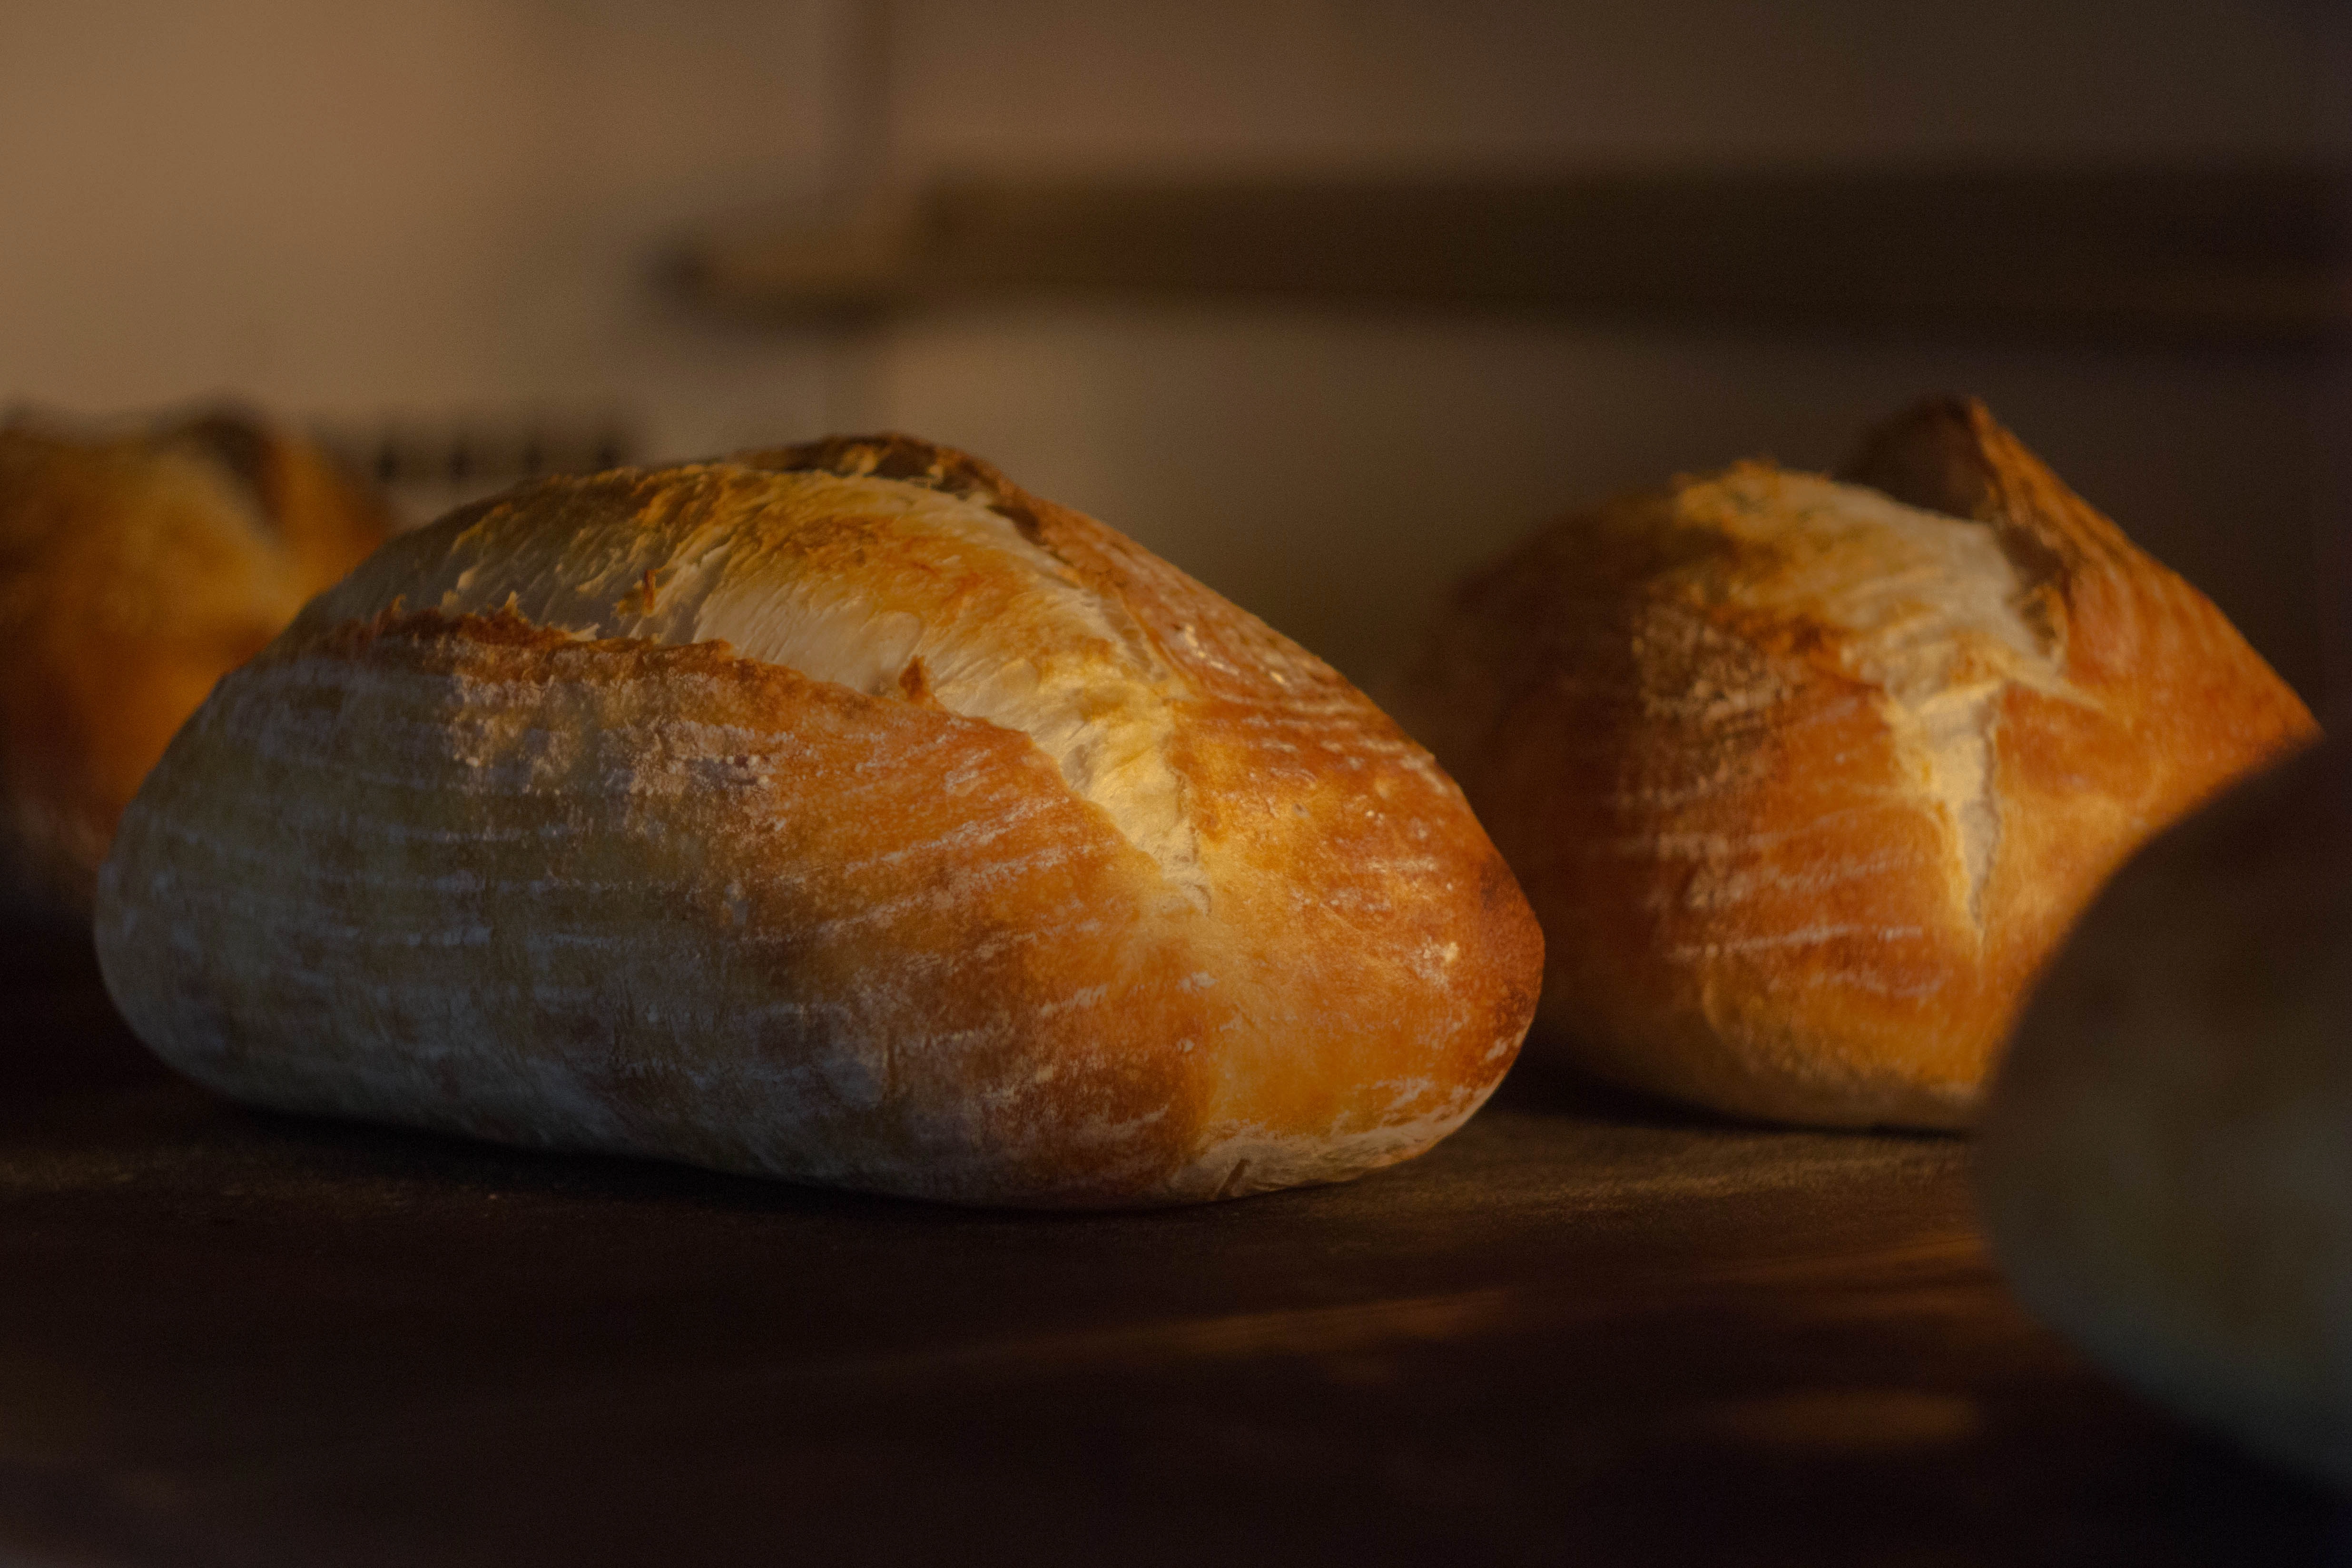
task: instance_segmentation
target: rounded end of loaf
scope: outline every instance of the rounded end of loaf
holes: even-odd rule
[[[393,542],[206,701],[131,807],[100,885],[100,960],[124,1016],[164,1058],[222,1092],[265,1105],[453,1130],[523,1144],[638,1153],[807,1182],[971,1204],[1108,1207],[1191,1202],[1346,1177],[1419,1153],[1467,1119],[1508,1068],[1535,1008],[1541,938],[1514,881],[1449,780],[1376,709],[1320,661],[1100,524],[1022,492],[976,459],[906,437],[876,437],[529,486]]]
[[[2352,798],[2339,745],[2329,745],[2245,786],[2150,845],[2116,877],[2084,918],[2024,1016],[1990,1094],[1976,1160],[1979,1198],[1997,1256],[2023,1304],[2141,1393],[2279,1461],[2344,1487],[2352,1478],[2352,1061],[2342,1038],[2352,1001]]]
[[[1822,1125],[1962,1129],[2033,977],[2108,872],[2146,837],[2234,779],[2309,742],[2317,732],[2305,706],[2200,595],[2132,546],[1971,402],[1928,403],[1875,434],[1845,481],[1751,463],[1618,500],[1550,528],[1458,590],[1397,708],[1459,781],[1527,890],[1547,933],[1546,1034],[1591,1072],[1737,1116]]]
[[[380,506],[312,445],[242,412],[218,409],[123,432],[21,417],[0,429],[0,634],[12,654],[0,674],[0,885],[19,918],[77,922],[87,918],[95,874],[121,813],[176,730],[220,677],[264,647],[308,598],[353,567],[385,537],[387,520]]]

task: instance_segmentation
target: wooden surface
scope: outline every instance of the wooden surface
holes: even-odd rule
[[[81,960],[19,953],[8,976],[14,1037],[0,1050],[0,1563],[501,1564],[643,1563],[2136,1564],[2336,1562],[2348,1540],[2331,1503],[2187,1433],[2115,1390],[2010,1305],[1971,1224],[1958,1140],[1786,1133],[1697,1123],[1522,1069],[1496,1105],[1431,1157],[1351,1184],[1160,1215],[1064,1217],[945,1210],[613,1161],[560,1158],[236,1110],[161,1075],[113,1026]]]
[[[1709,322],[1743,328],[2118,342],[2302,343],[2339,340],[2352,325],[2343,216],[2352,171],[2314,165],[2246,164],[2177,168],[1658,172],[1452,181],[1307,179],[1141,184],[974,174],[879,196],[859,221],[809,227],[735,225],[704,236],[677,260],[676,282],[691,299],[737,318],[801,319],[989,298],[1090,295],[1268,297],[1380,307],[1463,308]]]

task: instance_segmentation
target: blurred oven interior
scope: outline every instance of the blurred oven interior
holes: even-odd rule
[[[2316,0],[2006,1],[1966,9],[1858,4],[1213,4],[441,0],[377,9],[234,0],[188,5],[13,5],[0,20],[0,364],[16,396],[98,413],[234,393],[311,424],[402,487],[414,517],[512,477],[526,445],[664,459],[858,427],[902,427],[989,456],[1024,484],[1105,517],[1365,679],[1396,658],[1441,584],[1561,507],[1748,454],[1828,466],[1864,426],[1926,391],[1974,392],[2158,555],[2201,584],[2306,691],[2322,663],[2307,561],[2323,479],[2317,415],[2338,300],[2316,273],[2324,174],[2352,135],[2329,104],[2335,8]],[[908,236],[909,217],[942,189],[1029,246]],[[1465,191],[1486,248],[1453,259],[1442,237]],[[1381,246],[1420,248],[1383,287]],[[944,243],[946,268],[919,278],[909,257]],[[1144,253],[1190,232],[1194,249],[1167,261]]]
[[[1561,509],[1752,454],[1826,468],[1873,423],[1927,392],[1973,393],[2154,554],[2203,588],[2315,708],[2332,700],[2325,584],[2342,582],[2347,404],[2336,178],[2352,158],[2337,0],[1984,0],[1973,5],[1724,0],[405,0],[391,6],[268,0],[32,2],[0,5],[0,392],[25,404],[96,416],[233,396],[312,428],[392,487],[409,522],[536,470],[675,458],[885,426],[960,446],[1138,539],[1368,683],[1397,665],[1447,584]],[[1756,1345],[1825,1380],[1790,1404],[1742,1394],[1623,1452],[1557,1426],[1526,1302],[1470,1242],[1505,1230],[1352,1188],[1329,1245],[1251,1239],[1296,1208],[1171,1219],[1150,1237],[755,1194],[689,1173],[567,1166],[353,1132],[354,1196],[310,1198],[332,1134],[242,1122],[204,1149],[294,1148],[283,1246],[248,1271],[289,1306],[287,1351],[188,1347],[161,1330],[140,1361],[41,1361],[81,1320],[0,1307],[0,1560],[18,1539],[99,1561],[610,1561],[736,1554],[774,1503],[764,1387],[727,1358],[771,1354],[769,1310],[803,1280],[767,1251],[782,1228],[887,1296],[805,1310],[868,1357],[793,1390],[851,1437],[788,1449],[815,1512],[948,1561],[966,1519],[1032,1529],[1036,1561],[1085,1560],[1088,1531],[1134,1517],[1231,1561],[1297,1561],[1355,1540],[1357,1562],[1433,1560],[1405,1513],[1458,1533],[1465,1559],[1537,1562],[1547,1489],[1681,1520],[1683,1505],[1617,1477],[1664,1452],[1796,1542],[1837,1499],[1885,1555],[1716,1561],[2224,1562],[2231,1541],[2341,1543],[2340,1521],[2164,1436],[2011,1318],[1969,1224],[1951,1144],[1805,1134],[1805,1157],[1893,1173],[1837,1234],[1889,1240],[1865,1271],[1738,1275],[1743,1301],[1820,1279],[1890,1306],[1790,1331],[1727,1327],[1659,1285],[1620,1335],[1559,1331],[1604,1402],[1646,1352],[1676,1391],[1763,1388]],[[1069,1330],[1068,1359],[995,1405],[1048,1351],[890,1349],[917,1297],[1014,1304],[1033,1260],[1244,1313],[1203,1328]],[[421,1215],[383,1254],[488,1283],[482,1327],[433,1341],[424,1284],[362,1301],[355,1241],[323,1283],[299,1272],[301,1226],[387,1227]],[[645,1456],[550,1392],[570,1370],[644,1355]],[[266,1229],[260,1155],[195,1157],[175,1210]],[[954,1384],[936,1425],[961,1464],[902,1487],[922,1376]],[[2096,1525],[2053,1524],[2042,1557],[2000,1555],[2006,1521],[2084,1497]],[[395,1372],[424,1365],[505,1392],[454,1418]],[[1423,1368],[1443,1451],[1391,1432],[1382,1388],[1419,1389]],[[1996,1456],[1938,1479],[1899,1466],[1946,1443]],[[1052,1451],[1072,1466],[1067,1499],[1003,1456]],[[1324,1440],[1343,1428],[1394,1441],[1354,1470]],[[673,1295],[598,1272],[633,1256],[657,1258]],[[571,1224],[579,1258],[522,1279],[500,1259],[556,1255]],[[1611,1240],[1575,1278],[1604,1282],[1638,1247]],[[485,1240],[499,1197],[543,1221]],[[1507,1120],[1479,1171],[1516,1177]],[[1157,1426],[1130,1430],[1111,1394],[1131,1387]],[[1570,1271],[1528,1230],[1529,1279]],[[370,1438],[368,1409],[428,1412]],[[173,1247],[142,1211],[122,1234]],[[1047,1394],[1100,1424],[1063,1428]]]

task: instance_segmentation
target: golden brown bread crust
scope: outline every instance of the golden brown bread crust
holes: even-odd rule
[[[1983,1076],[2032,976],[2103,879],[2140,841],[2225,784],[2314,736],[2309,712],[2201,595],[2134,548],[1973,403],[1927,404],[1874,435],[1844,485],[1753,464],[1618,502],[1551,529],[1462,588],[1396,705],[1463,786],[1526,889],[1548,935],[1545,1016],[1576,1059],[1612,1079],[1738,1114],[1826,1124],[1965,1125]]]
[[[2273,1458],[2346,1487],[2352,1482],[2352,786],[2340,741],[2333,741],[2230,795],[2155,842],[2121,870],[2085,915],[2028,1007],[1990,1093],[1976,1163],[1979,1196],[1995,1250],[2024,1303],[2138,1389]]]
[[[98,938],[110,988],[142,1038],[201,1081],[256,1101],[961,1202],[1094,1205],[1187,1201],[1347,1176],[1418,1152],[1467,1118],[1507,1068],[1534,1008],[1541,941],[1513,881],[1449,782],[1379,711],[1320,662],[1098,523],[1022,493],[975,459],[900,437],[536,485],[396,542],[305,616],[200,710],[130,812],[101,884]],[[828,664],[829,679],[746,651],[754,643]]]
[[[0,893],[17,913],[86,918],[97,868],[120,813],[178,727],[219,677],[266,645],[310,595],[343,575],[384,538],[384,512],[313,447],[244,415],[215,411],[131,435],[83,436],[24,422],[0,429]]]

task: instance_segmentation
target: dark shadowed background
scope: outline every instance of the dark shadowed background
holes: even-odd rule
[[[682,457],[848,426],[894,426],[975,449],[1028,485],[1122,527],[1367,679],[1397,658],[1442,583],[1562,506],[1750,453],[1830,465],[1865,423],[1928,390],[1975,392],[2147,544],[2208,589],[2290,678],[2310,689],[2323,662],[2310,584],[2327,353],[2306,303],[2263,327],[2264,258],[2224,281],[2241,325],[2215,330],[2196,300],[2083,331],[2000,305],[1939,312],[1932,297],[1970,273],[1980,210],[1874,226],[1869,203],[1798,204],[1715,247],[1704,208],[1638,240],[1675,263],[1663,299],[1481,306],[1247,287],[1263,222],[1234,232],[1242,287],[920,289],[835,310],[725,309],[677,285],[678,260],[725,237],[866,218],[945,179],[1368,188],[1570,180],[1981,175],[1995,181],[2116,170],[2161,177],[2331,169],[2352,147],[2330,86],[2343,27],[2324,0],[1990,0],[1969,7],[1856,0],[1409,4],[1301,0],[1169,5],[849,0],[415,0],[396,6],[99,0],[0,9],[0,393],[96,412],[233,391],[373,450],[406,431],[425,452],[403,470],[419,514],[483,483],[478,463],[438,483],[449,444],[618,426],[636,458]],[[1793,271],[1847,244],[1866,283],[1923,279],[1924,307],[1839,314],[1837,279],[1801,310],[1677,308],[1692,279]],[[2208,215],[2175,234],[2158,211],[2147,248],[2188,265],[2274,216]],[[2082,245],[2102,211],[2060,212],[2044,253],[2026,216],[2001,265],[2021,274]]]

